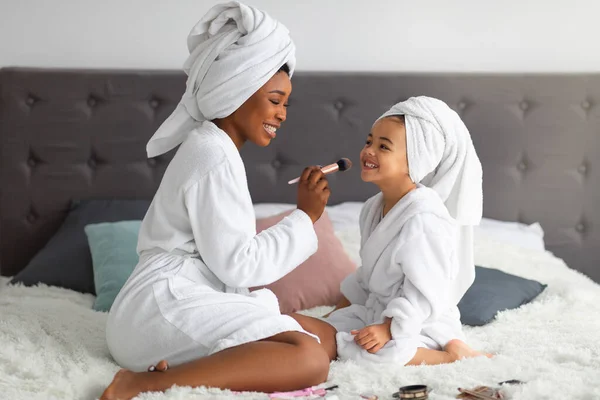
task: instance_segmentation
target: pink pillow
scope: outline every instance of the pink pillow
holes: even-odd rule
[[[272,290],[279,300],[281,313],[290,313],[324,305],[335,305],[341,297],[340,284],[345,277],[356,270],[356,266],[346,253],[341,243],[334,233],[333,225],[325,211],[321,217],[314,225],[318,240],[318,251],[281,279],[264,287]],[[277,215],[257,220],[257,233],[276,224],[293,211],[291,210]],[[260,288],[250,288],[255,290]]]

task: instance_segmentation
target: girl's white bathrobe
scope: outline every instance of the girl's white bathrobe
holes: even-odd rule
[[[247,184],[245,169],[238,150],[228,135],[211,122],[206,121],[197,129],[192,131],[180,147],[169,166],[141,227],[138,245],[139,263],[117,297],[110,311],[107,324],[107,341],[111,353],[120,366],[141,372],[162,359],[176,365],[235,346],[269,337],[285,331],[305,332],[294,319],[280,314],[277,297],[267,289],[250,293],[247,288],[269,284],[281,278],[317,251],[317,239],[311,219],[302,211],[296,210],[276,225],[256,235],[255,215]]]
[[[456,250],[457,226],[437,193],[429,188],[419,185],[405,196],[382,219],[383,199],[381,192],[368,200],[363,208],[360,218],[362,267],[343,281],[341,287],[342,293],[353,305],[335,312],[326,320],[338,329],[337,340],[338,355],[342,359],[359,359],[377,362],[391,362],[403,365],[412,359],[418,347],[441,349],[450,339],[463,339],[459,310],[450,297],[456,282],[458,267]],[[383,322],[386,317],[392,318],[391,331],[393,339],[374,355],[360,347],[349,332],[366,326]]]

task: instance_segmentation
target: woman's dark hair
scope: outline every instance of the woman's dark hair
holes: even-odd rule
[[[283,71],[284,72],[289,76],[290,72],[289,66],[286,64],[288,63],[284,64],[283,64],[278,71],[279,72]]]

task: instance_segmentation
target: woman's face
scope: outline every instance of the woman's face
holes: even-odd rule
[[[231,121],[232,127],[235,133],[232,137],[239,149],[245,141],[249,141],[263,147],[269,145],[272,139],[276,138],[276,131],[286,119],[286,110],[292,89],[291,81],[287,73],[283,71],[279,71],[231,115]]]

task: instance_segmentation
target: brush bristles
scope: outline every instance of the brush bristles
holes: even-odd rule
[[[347,158],[341,158],[337,163],[339,167],[339,171],[345,171],[351,168],[352,166],[352,162]]]

